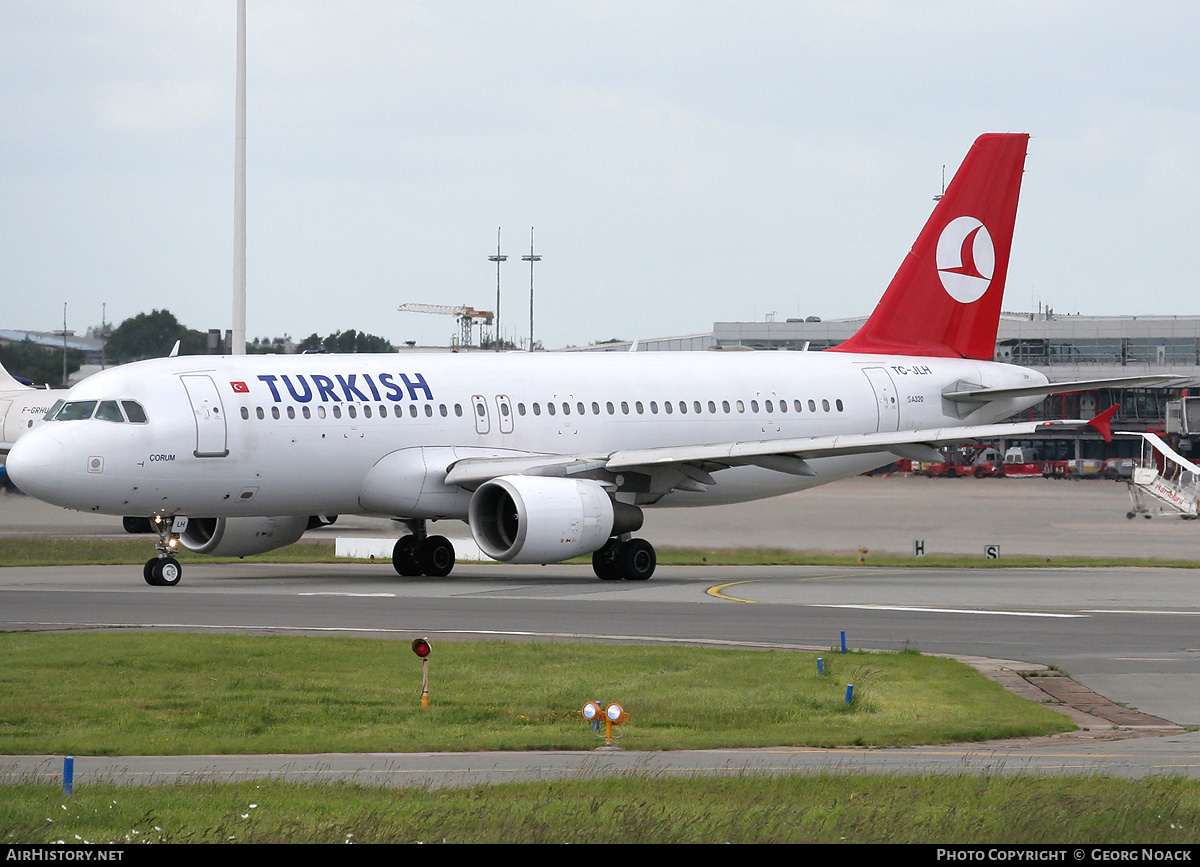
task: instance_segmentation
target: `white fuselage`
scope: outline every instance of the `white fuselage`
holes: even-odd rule
[[[18,389],[0,391],[0,452],[7,452],[20,437],[40,424],[46,413],[59,398],[67,392],[62,389],[54,390],[23,387]]]
[[[180,514],[212,517],[376,513],[360,504],[365,477],[381,458],[401,449],[458,446],[478,454],[606,455],[619,450],[985,424],[1036,404],[1038,397],[994,401],[963,417],[940,395],[958,383],[994,388],[1045,383],[1044,376],[1024,368],[976,360],[821,353],[476,353],[183,357],[140,362],[100,372],[71,389],[65,401],[132,401],[144,408],[146,421],[53,420],[21,438],[24,465],[38,468],[31,495],[69,508],[120,515]],[[815,475],[801,476],[747,465],[719,471],[705,492],[674,490],[657,501],[662,505],[707,505],[767,497],[814,486],[890,463],[895,456],[884,451],[810,460]]]

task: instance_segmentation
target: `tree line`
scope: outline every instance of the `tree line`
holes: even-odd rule
[[[208,353],[208,333],[185,327],[169,310],[154,309],[149,313],[140,313],[125,320],[111,330],[105,344],[104,359],[108,364],[121,364],[138,360],[167,356],[179,340],[179,355],[202,355]],[[324,337],[314,333],[296,344],[288,336],[271,338],[259,337],[247,342],[246,353],[257,354],[320,351],[338,353],[395,352],[395,347],[386,338],[351,329],[344,331],[336,331]],[[0,345],[0,361],[11,374],[25,377],[37,383],[61,384],[63,376],[63,358],[61,349],[40,346],[27,340],[20,343]],[[67,375],[78,371],[87,356],[82,350],[67,350]]]

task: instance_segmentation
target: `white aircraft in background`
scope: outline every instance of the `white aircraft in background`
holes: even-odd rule
[[[600,579],[649,579],[657,562],[652,544],[636,537],[646,507],[713,505],[771,497],[862,473],[903,457],[942,460],[932,446],[966,439],[1029,436],[1051,429],[1091,424],[1107,436],[1112,410],[1092,420],[996,423],[1054,393],[1106,386],[1159,384],[1171,378],[1140,377],[1051,384],[1037,371],[992,361],[1028,135],[992,134],[977,139],[873,314],[852,339],[828,352],[671,353],[506,353],[182,357],[147,360],[98,373],[74,387],[46,424],[20,438],[7,462],[17,487],[42,500],[81,511],[154,517],[159,532],[158,553],[143,569],[148,584],[174,585],[182,574],[172,551],[177,541],[200,554],[243,557],[290,544],[325,516],[353,513],[391,517],[411,530],[396,543],[392,562],[401,575],[445,576],[455,564],[451,542],[426,530],[427,521],[466,520],[479,547],[497,561],[550,564],[590,553]]]
[[[40,389],[19,380],[0,365],[0,454],[7,454],[19,437],[43,421],[45,416],[60,396],[66,394],[66,389]],[[0,481],[4,481],[4,467],[0,465]]]

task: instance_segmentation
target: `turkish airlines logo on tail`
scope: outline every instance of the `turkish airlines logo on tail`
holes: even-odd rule
[[[990,285],[995,266],[995,250],[990,235],[981,221],[973,217],[963,216],[950,221],[942,231],[937,244],[936,261],[938,272],[943,286],[949,295],[957,301],[965,304],[974,302],[983,296]]]

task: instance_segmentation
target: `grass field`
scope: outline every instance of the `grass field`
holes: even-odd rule
[[[101,785],[78,787],[70,799],[52,786],[0,786],[0,843],[191,843],[830,843],[1053,844],[1155,843],[1194,846],[1200,829],[1200,783],[1174,778],[1127,781],[1100,777],[933,776],[813,775],[595,779],[448,789],[387,789],[341,784],[311,786],[273,782],[146,787]]]
[[[140,755],[384,751],[590,749],[596,742],[578,712],[587,700],[621,701],[633,718],[624,728],[623,747],[638,750],[771,746],[912,745],[1057,733],[1074,729],[1067,717],[1014,696],[964,664],[914,653],[825,655],[825,675],[818,675],[814,654],[694,648],[487,642],[439,642],[431,663],[431,708],[420,708],[420,667],[406,643],[365,639],[106,632],[98,634],[7,633],[0,636],[0,754]],[[845,704],[846,683],[854,683],[854,702]]]

